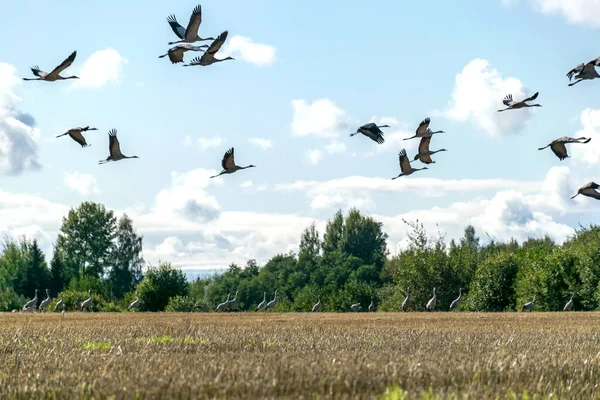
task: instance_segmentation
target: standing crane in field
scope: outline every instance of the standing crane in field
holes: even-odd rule
[[[318,297],[318,301],[312,308],[312,312],[320,312],[322,308],[322,305],[320,295]]]
[[[545,146],[537,149],[542,150],[549,146],[552,151],[561,161],[569,157],[565,144],[570,143],[579,143],[584,144],[590,142],[591,138],[582,137],[578,138],[565,137],[561,137],[552,141],[552,142]]]
[[[383,132],[380,128],[389,127],[389,125],[378,125],[372,122],[363,125],[358,128],[356,132],[350,134],[350,137],[354,136],[360,133],[371,139],[377,143],[382,144],[384,143]]]
[[[409,140],[415,138],[421,138],[430,137],[434,134],[442,133],[446,133],[442,130],[436,131],[431,131],[433,130],[429,129],[429,125],[431,121],[429,117],[423,120],[419,125],[416,130],[414,136],[407,138],[402,139],[405,140]]]
[[[578,189],[578,193],[572,196],[571,199],[575,198],[577,195],[581,194],[581,195],[593,198],[600,200],[600,192],[597,191],[600,187],[597,183],[593,182],[588,182],[588,183],[584,185]]]
[[[228,304],[230,300],[230,294],[232,293],[229,293],[225,302],[218,304],[216,308],[216,311],[222,311],[226,310]]]
[[[233,299],[227,302],[226,309],[227,311],[231,311],[231,310],[236,308],[238,303],[237,297],[238,293],[238,292],[237,290]]]
[[[522,311],[531,311],[533,308],[535,304],[535,298],[536,296],[534,295],[532,300],[529,302],[525,303],[522,307]]]
[[[354,312],[360,312],[362,308],[361,304],[359,303],[355,303],[350,306],[350,309]]]
[[[189,64],[185,64],[182,66],[208,66],[212,64],[229,60],[234,60],[234,57],[228,56],[222,59],[217,59],[215,56],[222,46],[226,40],[228,35],[228,31],[224,31],[215,39],[201,57],[195,57]]]
[[[138,295],[136,292],[136,300],[135,300],[128,306],[128,310],[134,309],[136,310],[138,309],[140,304],[140,300]]]
[[[49,289],[45,289],[47,297],[41,302],[39,307],[40,311],[42,311],[46,310],[49,305],[51,301],[51,298]]]
[[[263,301],[257,305],[257,306],[255,310],[256,311],[264,310],[267,304],[267,301],[266,296],[267,292],[264,292],[263,299]]]
[[[64,311],[65,306],[64,299],[62,291],[59,295],[60,295],[60,300],[55,304],[54,311],[55,312],[60,308],[58,307],[62,307]]]
[[[402,176],[407,176],[417,171],[428,169],[428,167],[417,168],[413,168],[410,164],[411,161],[408,159],[405,148],[398,153],[399,157],[399,161],[401,172],[398,176],[392,178],[392,180],[396,179]]]
[[[64,77],[60,76],[60,73],[67,68],[72,64],[76,57],[76,50],[58,66],[53,70],[49,73],[40,70],[38,66],[34,66],[30,68],[34,75],[39,78],[22,78],[26,81],[41,80],[49,82],[53,82],[59,80],[76,79],[80,79],[76,76],[72,76]]]
[[[407,288],[407,293],[406,297],[402,303],[402,311],[406,312],[410,306],[411,296],[410,287]]]
[[[92,292],[93,291],[89,290],[88,291],[90,297],[85,300],[81,303],[81,311],[86,310],[87,310],[91,311],[93,303],[93,299]]]
[[[462,292],[462,288],[459,288],[459,296],[451,303],[450,307],[450,311],[454,310],[456,308],[462,303],[463,299]]]
[[[563,311],[571,311],[571,310],[573,306],[573,298],[574,296],[572,292],[569,300],[565,305],[563,309]]]
[[[533,95],[523,100],[518,102],[513,100],[512,94],[508,94],[503,100],[503,102],[508,108],[497,110],[498,112],[502,112],[507,110],[511,110],[524,108],[529,107],[543,107],[539,104],[528,104],[528,102],[534,100],[538,97],[539,93],[538,91]]]
[[[172,14],[167,17],[167,21],[175,34],[181,40],[173,42],[167,44],[171,45],[179,43],[192,43],[198,41],[214,40],[214,37],[202,38],[198,36],[198,31],[202,21],[202,14],[201,5],[197,5],[193,10],[186,28],[179,24],[174,14]]]
[[[97,128],[91,128],[88,126],[84,127],[81,127],[73,128],[64,133],[57,136],[55,137],[58,138],[67,135],[68,135],[83,148],[89,146],[90,146],[86,141],[85,137],[81,133],[84,132],[93,130],[97,130]]]
[[[428,301],[426,305],[426,309],[429,311],[433,311],[435,308],[437,301],[436,290],[435,286],[433,289],[433,297]]]
[[[578,65],[569,71],[566,76],[569,78],[569,82],[573,77],[576,79],[580,79],[568,84],[568,86],[572,86],[584,80],[591,80],[596,78],[600,78],[600,74],[596,71],[596,67],[600,66],[600,57],[597,58],[586,63],[587,64],[582,63]]]
[[[265,308],[266,309],[273,309],[278,303],[277,290],[275,290],[274,297],[270,302],[268,302]]]
[[[224,174],[230,174],[235,172],[239,170],[255,167],[255,165],[250,165],[243,167],[239,166],[235,164],[234,155],[234,149],[233,147],[226,151],[223,157],[221,164],[223,169],[219,174],[209,177],[214,178]]]
[[[33,299],[28,302],[23,306],[23,310],[26,311],[32,309],[37,309],[38,295],[39,290],[37,289],[35,289],[35,295]]]
[[[375,305],[373,297],[371,295],[371,302],[368,307],[368,311],[370,312],[374,312],[375,310]]]
[[[188,51],[205,51],[202,49],[210,47],[207,45],[195,46],[191,44],[187,43],[182,43],[170,49],[164,54],[159,56],[159,58],[163,58],[168,56],[170,61],[174,64],[183,62],[184,53]]]
[[[431,140],[431,136],[421,138],[419,145],[418,152],[415,156],[413,161],[418,160],[425,164],[435,163],[430,156],[438,152],[447,151],[447,150],[443,148],[435,151],[430,151],[429,146]]]
[[[120,144],[117,138],[117,129],[113,129],[108,132],[109,138],[109,150],[110,154],[105,160],[101,160],[97,163],[102,164],[106,163],[110,161],[118,161],[123,159],[134,158],[140,158],[137,156],[127,156],[123,155],[120,149]]]

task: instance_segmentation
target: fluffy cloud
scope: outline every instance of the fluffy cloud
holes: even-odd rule
[[[93,175],[77,172],[71,173],[64,173],[64,183],[66,187],[73,190],[77,192],[83,196],[88,196],[94,194],[99,194],[100,190],[98,187],[97,179]]]
[[[224,143],[224,139],[221,137],[206,138],[200,137],[202,138],[198,138],[197,142],[199,146],[202,150],[219,147],[220,145]]]
[[[224,47],[219,53],[219,57],[225,57],[229,56],[260,66],[265,66],[272,65],[276,60],[276,51],[275,47],[261,43],[255,42],[250,38],[238,35],[234,35],[228,39]]]
[[[19,110],[18,107],[21,100],[14,92],[22,81],[16,74],[16,69],[11,65],[4,63],[0,63],[0,175],[18,175],[28,170],[35,170],[40,168],[38,156],[38,133],[35,127],[35,121],[34,117]]]
[[[443,115],[451,119],[459,121],[469,121],[477,127],[492,136],[509,134],[518,132],[523,129],[526,123],[532,115],[529,109],[512,110],[507,112],[500,113],[496,111],[505,107],[501,100],[508,94],[512,94],[514,99],[518,101],[526,97],[526,91],[520,80],[512,77],[502,78],[499,72],[490,65],[487,60],[475,59],[468,63],[456,77],[455,85],[448,109],[434,113],[438,115]]]
[[[260,138],[248,138],[249,142],[263,149],[269,149],[273,147],[272,141],[268,139]]]
[[[307,158],[309,162],[313,165],[318,165],[323,158],[323,152],[317,149],[312,149],[307,151]]]
[[[546,14],[559,14],[566,18],[569,23],[580,24],[596,28],[600,27],[600,3],[596,0],[531,0],[535,9]],[[518,0],[503,0],[504,5],[510,5],[519,1]]]
[[[97,51],[90,56],[83,64],[79,72],[79,79],[74,81],[73,87],[82,87],[96,89],[103,87],[111,83],[116,84],[120,84],[123,66],[129,61],[124,58],[115,50],[111,48]]]
[[[309,104],[306,100],[301,99],[291,101],[293,109],[292,134],[300,136],[312,136],[322,138],[334,138],[339,137],[341,133],[350,130],[350,118],[346,116],[345,112],[334,104],[331,100],[327,99],[316,100]]]
[[[253,186],[253,182],[251,181],[245,181],[239,186],[243,188],[248,188]]]
[[[580,118],[582,129],[575,133],[575,137],[588,137],[592,139],[588,144],[567,144],[567,149],[570,155],[576,160],[580,160],[585,163],[592,165],[596,165],[600,163],[600,110],[588,109],[582,111]]]

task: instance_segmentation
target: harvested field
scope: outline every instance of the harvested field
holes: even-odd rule
[[[346,314],[256,313],[209,314],[139,313],[106,314],[98,313],[36,314],[0,314],[0,398],[106,398],[272,398],[461,398],[466,395],[472,399],[503,398],[523,398],[524,394],[558,398],[600,398],[600,313],[350,313]]]

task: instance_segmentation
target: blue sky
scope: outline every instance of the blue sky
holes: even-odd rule
[[[260,264],[276,253],[296,249],[301,230],[314,220],[321,229],[337,208],[357,207],[385,223],[392,253],[405,244],[404,218],[422,220],[433,234],[437,225],[450,237],[459,237],[465,225],[471,222],[483,237],[485,230],[497,239],[537,237],[546,233],[562,242],[578,225],[599,222],[591,213],[599,208],[590,198],[569,199],[579,186],[594,178],[600,158],[600,103],[595,80],[568,87],[567,71],[598,56],[592,47],[600,27],[600,7],[595,0],[536,0],[439,3],[380,1],[373,5],[357,2],[204,1],[200,36],[214,36],[228,29],[229,39],[218,56],[232,55],[237,59],[205,67],[182,67],[158,58],[176,38],[165,19],[172,12],[183,26],[197,2],[147,1],[84,3],[68,0],[47,7],[46,1],[26,0],[4,7],[0,34],[6,38],[0,63],[0,175],[0,233],[35,236],[49,251],[65,211],[85,200],[99,201],[119,213],[130,213],[144,240],[147,261],[169,260],[187,270],[217,268],[256,257]],[[431,129],[446,131],[432,139],[432,149],[447,148],[426,171],[392,181],[399,172],[397,153],[404,146],[412,157],[418,140],[404,141],[427,116],[432,118]],[[80,81],[24,82],[19,78],[32,76],[29,67],[36,64],[49,72],[75,49],[79,54],[65,75],[78,74]],[[570,146],[571,158],[561,162],[548,150],[541,152],[536,149],[561,136],[592,136],[590,144]],[[504,95],[512,92],[516,100],[537,91],[542,108],[496,114]],[[254,164],[258,167],[209,181],[207,177],[219,171],[222,154],[233,145],[239,165]],[[393,125],[385,131],[386,143],[380,146],[361,135],[349,138],[358,125],[372,121]],[[123,153],[141,157],[100,166],[96,162],[108,156],[108,130],[117,129]],[[83,149],[68,137],[54,138],[72,127],[87,125],[100,129],[85,135],[91,147]]]

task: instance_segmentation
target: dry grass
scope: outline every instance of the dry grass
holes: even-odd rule
[[[514,313],[492,314],[462,313],[259,314],[253,313],[218,314],[104,314],[70,313],[63,317],[55,314],[0,314],[0,397],[5,398],[180,398],[381,398],[388,391],[386,398],[461,398],[467,394],[470,399],[505,398],[600,398],[600,332],[600,313]]]

